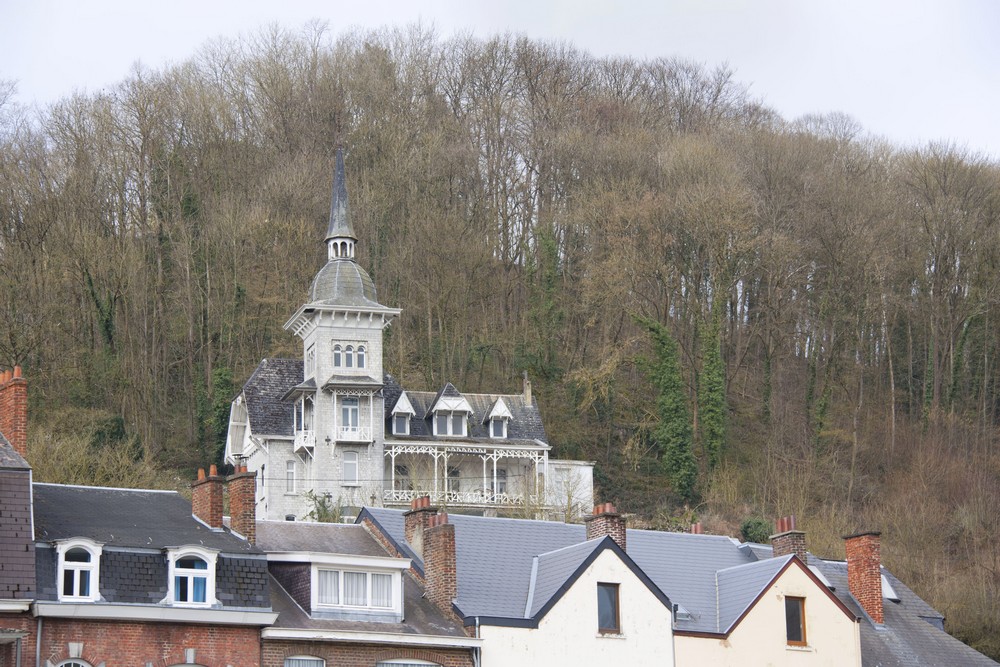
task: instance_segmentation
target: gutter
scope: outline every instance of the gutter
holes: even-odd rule
[[[261,632],[261,639],[275,639],[354,642],[359,643],[387,644],[417,646],[431,646],[443,648],[480,648],[482,639],[463,636],[451,636],[353,631],[265,627]]]
[[[205,623],[219,625],[238,625],[265,626],[273,624],[279,613],[268,611],[209,609],[147,605],[111,604],[96,604],[92,603],[72,604],[52,602],[35,602],[32,606],[32,612],[36,617],[67,618],[105,620],[148,621],[162,621],[184,623]]]

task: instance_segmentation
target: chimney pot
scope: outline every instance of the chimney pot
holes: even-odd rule
[[[200,482],[200,480],[204,480],[206,476],[205,473],[205,469],[203,468],[199,468],[197,474],[197,478]]]
[[[218,476],[218,472],[216,464],[211,464],[210,467],[209,472],[209,476],[215,477]]]
[[[197,480],[192,485],[192,514],[213,529],[221,529],[223,525],[223,480],[216,475],[206,477],[204,468],[199,468]],[[210,470],[214,472],[215,465]]]
[[[21,366],[17,365],[15,365],[13,369],[13,378],[21,378],[22,376],[22,371]]]
[[[607,502],[602,504],[595,506],[593,515],[585,518],[587,540],[597,539],[609,535],[622,549],[626,551],[626,519],[616,511],[613,503]]]
[[[776,519],[776,533],[770,537],[774,557],[780,557],[793,554],[806,565],[807,559],[805,533],[795,529],[795,520],[793,514]]]

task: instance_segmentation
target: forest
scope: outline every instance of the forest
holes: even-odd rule
[[[334,153],[343,144],[359,260],[376,282],[381,303],[404,309],[386,338],[385,368],[408,386],[435,390],[448,380],[462,391],[519,391],[523,370],[533,381],[555,457],[595,460],[596,497],[629,512],[634,525],[681,530],[697,519],[707,531],[732,535],[794,513],[814,554],[843,558],[842,534],[881,529],[885,565],[946,615],[950,632],[1000,660],[1000,198],[1000,164],[947,142],[905,149],[879,139],[842,113],[786,119],[753,97],[732,70],[674,59],[597,58],[572,47],[513,36],[443,38],[424,26],[338,33],[319,23],[208,43],[187,61],[158,70],[137,67],[116,85],[37,109],[18,104],[15,81],[0,83],[0,368],[21,364],[29,381],[32,461],[38,481],[184,487],[193,469],[218,459],[234,394],[261,358],[300,356],[297,339],[282,330],[322,264]]]

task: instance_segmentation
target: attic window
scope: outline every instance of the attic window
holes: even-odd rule
[[[460,437],[466,435],[466,431],[467,413],[463,412],[439,411],[434,414],[434,435],[439,436],[455,436]]]
[[[805,598],[786,596],[785,600],[787,645],[792,646],[807,646],[806,635],[804,606]]]
[[[615,583],[597,583],[598,603],[598,629],[601,634],[620,634],[619,585]]]
[[[190,606],[210,606],[216,603],[215,594],[215,576],[217,552],[195,547],[190,547],[168,553],[169,567],[168,590],[168,599],[172,604]]]
[[[60,601],[96,601],[100,598],[99,585],[100,559],[103,545],[89,540],[78,539],[59,544],[57,548],[58,555],[59,597]]]
[[[403,414],[397,414],[393,416],[393,434],[398,435],[409,435],[409,415]]]
[[[320,568],[315,569],[316,592],[316,605],[320,607],[330,606],[341,607],[366,607],[382,609],[388,609],[396,606],[395,592],[400,585],[393,580],[398,578],[398,573],[384,573],[349,571]]]
[[[495,418],[490,419],[490,438],[507,438],[507,420],[502,418]]]

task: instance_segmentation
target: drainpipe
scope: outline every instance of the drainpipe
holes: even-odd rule
[[[478,646],[474,647],[473,658],[474,667],[480,667],[481,663],[481,647]],[[475,616],[475,637],[480,640],[480,620],[479,616]]]
[[[36,654],[35,667],[41,667],[41,663],[40,659],[41,653],[41,642],[43,622],[43,619],[40,615],[37,620],[36,637]]]
[[[675,619],[678,606],[676,603],[672,603],[671,608],[671,667],[677,667],[676,662],[676,636],[675,632],[676,624]]]

